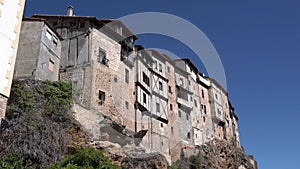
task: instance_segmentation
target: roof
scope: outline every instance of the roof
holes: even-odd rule
[[[32,18],[59,18],[76,19],[88,20],[90,21],[96,25],[107,30],[105,31],[109,31],[109,33],[112,33],[117,34],[121,37],[118,38],[122,37],[123,40],[125,38],[121,36],[121,35],[114,31],[111,24],[108,23],[115,23],[121,26],[125,29],[125,33],[127,37],[131,37],[131,35],[134,39],[135,41],[137,38],[137,36],[131,32],[129,28],[121,21],[120,20],[108,19],[101,19],[94,16],[77,16],[59,15],[55,15],[39,14],[35,14],[30,17]],[[107,28],[111,29],[110,30],[106,29]],[[108,26],[105,26],[106,25]]]
[[[186,58],[177,59],[173,60],[176,62],[177,61],[184,61],[190,65],[193,70],[197,73],[200,71],[198,69],[190,59],[186,57]]]
[[[207,78],[219,88],[227,95],[228,95],[227,91],[223,88],[223,86],[218,83],[215,79],[208,77]]]
[[[64,40],[63,39],[61,36],[52,26],[46,19],[40,18],[30,18],[24,17],[23,16],[22,21],[35,21],[44,22],[55,34],[60,40]]]

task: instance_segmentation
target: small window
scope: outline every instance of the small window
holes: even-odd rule
[[[128,85],[129,81],[129,70],[125,68],[125,81]]]
[[[190,115],[186,114],[186,120],[189,120],[189,116]]]
[[[181,117],[181,113],[182,112],[178,111],[178,116]]]
[[[173,94],[172,93],[172,90],[170,85],[169,87],[169,93]]]
[[[48,67],[51,72],[55,71],[54,70],[54,67],[55,63],[51,58],[49,61],[49,66]]]
[[[149,86],[149,78],[143,71],[143,82],[147,85]]]
[[[164,144],[162,140],[161,144],[163,147]]]
[[[158,112],[159,114],[160,110],[160,104],[158,103],[156,103],[156,112]]]
[[[104,92],[100,90],[99,91],[99,100],[102,102],[106,101],[105,100],[105,92]]]
[[[81,23],[80,24],[80,28],[85,28],[85,23],[83,22]]]
[[[170,68],[171,67],[167,66],[167,72],[170,73]]]
[[[52,34],[48,29],[46,32],[46,37],[50,40],[52,40]]]
[[[104,49],[99,48],[97,59],[98,62],[103,64],[106,65],[108,64],[108,60],[106,56],[106,51],[102,50]]]
[[[174,130],[172,126],[171,129],[171,134],[174,134]]]
[[[188,131],[187,136],[187,138],[190,139],[191,137],[190,133]]]
[[[182,78],[180,78],[179,83],[180,86],[184,86],[184,83]]]
[[[205,109],[204,108],[204,105],[202,103],[201,105],[201,110]]]
[[[203,119],[204,124],[206,120],[204,116]]]
[[[162,72],[162,64],[159,64],[159,72]]]
[[[127,101],[125,101],[125,105],[126,109],[129,109],[129,102]]]
[[[159,90],[163,91],[163,87],[162,82],[159,82]]]
[[[76,25],[76,23],[75,22],[71,22],[70,25],[70,27],[75,27]]]
[[[56,47],[58,43],[58,38],[54,36],[53,35],[52,40],[53,43]]]
[[[218,95],[216,94],[215,93],[215,98],[218,99]]]
[[[163,128],[163,123],[161,123],[161,128]]]
[[[173,111],[173,107],[171,103],[170,106],[170,111]]]
[[[195,107],[197,107],[197,101],[195,99],[194,102]]]
[[[116,84],[118,80],[116,74],[114,77],[114,81]]]
[[[191,95],[190,97],[190,101],[192,102],[193,101],[193,97]]]
[[[190,87],[191,83],[190,80],[188,80],[188,84]]]
[[[202,88],[201,92],[202,94],[202,98],[204,98],[204,90]]]
[[[153,64],[153,68],[156,69],[157,69],[157,61],[154,61]]]
[[[206,106],[205,104],[204,106],[204,113],[206,114],[207,113]]]
[[[143,103],[145,103],[146,105],[147,98],[145,93],[143,93]]]

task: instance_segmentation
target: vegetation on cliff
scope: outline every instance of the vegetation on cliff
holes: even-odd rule
[[[91,160],[91,162],[99,161],[99,168],[110,165],[110,161],[100,152],[95,152],[90,149],[84,149],[74,152],[75,148],[86,144],[87,136],[82,129],[81,125],[73,118],[73,114],[69,111],[72,101],[72,87],[71,83],[29,80],[22,81],[14,81],[12,88],[11,96],[8,101],[8,106],[5,119],[2,121],[0,129],[0,168],[26,168],[43,168],[63,159],[63,161],[52,166],[52,169],[59,165],[61,168],[73,166],[87,168],[86,166],[80,166],[80,163],[75,160],[80,158],[83,162]],[[72,152],[73,155],[66,155]],[[66,161],[69,165],[64,165]]]

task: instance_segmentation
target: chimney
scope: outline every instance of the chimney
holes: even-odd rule
[[[73,6],[68,6],[67,15],[68,16],[73,16],[73,8],[74,10]]]

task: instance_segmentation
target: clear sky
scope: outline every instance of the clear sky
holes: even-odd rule
[[[236,112],[240,119],[239,123],[241,142],[248,154],[253,154],[258,163],[260,169],[299,169],[300,155],[300,84],[300,0],[267,0],[261,1],[257,0],[247,1],[234,0],[222,1],[208,1],[201,0],[179,1],[175,0],[169,1],[153,0],[145,1],[123,0],[110,0],[106,1],[90,0],[27,0],[25,10],[25,17],[34,14],[66,14],[67,5],[73,5],[75,9],[75,15],[84,15],[95,16],[99,18],[117,18],[139,12],[162,12],[172,14],[185,19],[194,24],[205,33],[214,45],[220,56],[226,73],[229,96],[236,109]],[[148,48],[161,48],[172,52],[179,56],[194,58],[195,54],[188,47],[172,38],[156,35],[139,35],[138,42]],[[196,65],[201,66],[201,62],[197,61]]]

